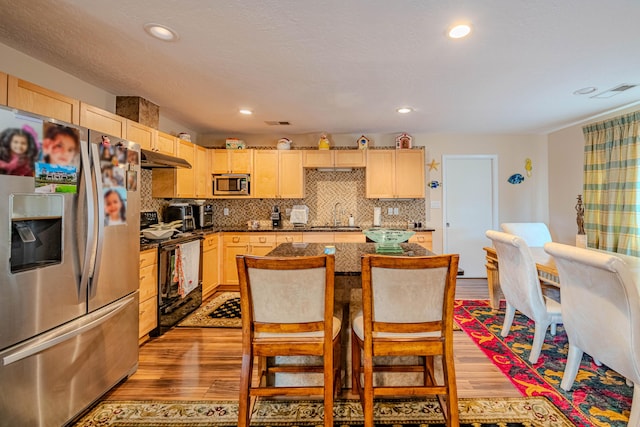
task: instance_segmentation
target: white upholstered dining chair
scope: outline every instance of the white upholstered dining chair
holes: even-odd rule
[[[575,380],[584,353],[588,354],[625,377],[634,384],[634,394],[628,426],[640,426],[640,298],[637,279],[622,259],[613,254],[556,243],[548,243],[543,248],[554,258],[560,277],[564,325],[569,340],[569,353],[561,385],[564,390],[570,390]]]
[[[551,334],[555,336],[557,324],[562,323],[562,319],[560,303],[550,298],[543,296],[535,262],[528,246],[524,239],[516,235],[492,230],[487,230],[486,236],[491,239],[496,250],[499,266],[499,275],[500,285],[506,301],[506,311],[501,336],[506,337],[510,332],[516,309],[535,322],[535,332],[529,359],[530,363],[535,364],[538,360],[544,341],[547,329],[551,326]]]
[[[549,230],[546,224],[538,222],[522,222],[518,223],[502,223],[500,226],[502,231],[507,233],[516,235],[524,239],[528,246],[533,247],[542,247],[546,243],[551,242],[552,238]]]

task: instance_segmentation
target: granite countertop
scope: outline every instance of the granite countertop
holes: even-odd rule
[[[375,254],[375,243],[334,243],[335,249],[335,274],[340,275],[360,275],[361,271],[361,256],[365,254]],[[283,243],[267,254],[267,256],[282,257],[312,256],[316,256],[324,254],[325,244],[315,243]],[[390,256],[425,256],[436,255],[432,252],[417,244],[411,243],[401,243],[400,245],[403,250],[403,254],[386,254]]]

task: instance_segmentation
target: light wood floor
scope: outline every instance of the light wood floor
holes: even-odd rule
[[[239,376],[241,364],[241,330],[226,328],[174,328],[162,336],[149,341],[140,348],[139,365],[137,372],[103,398],[112,400],[237,400],[239,392]],[[504,375],[493,365],[464,332],[457,330],[454,334],[455,363],[459,397],[517,397],[522,396]],[[458,279],[456,299],[488,299],[487,282],[482,279]],[[349,390],[343,390],[343,398],[355,398]]]

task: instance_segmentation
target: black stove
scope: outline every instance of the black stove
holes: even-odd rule
[[[202,301],[202,290],[200,273],[197,286],[186,294],[180,291],[180,283],[176,281],[176,270],[177,266],[175,263],[178,245],[202,239],[202,235],[192,232],[175,232],[171,237],[159,240],[146,238],[141,235],[140,244],[158,243],[158,327],[150,332],[150,336],[158,336],[170,329],[201,305]],[[141,212],[141,230],[148,228],[153,225],[159,223],[157,212],[153,211]],[[202,252],[200,247],[199,258]]]

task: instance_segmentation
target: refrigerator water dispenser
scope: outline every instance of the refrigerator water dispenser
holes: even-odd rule
[[[62,195],[40,195],[24,194],[24,195],[11,195],[11,248],[10,269],[14,273],[62,263],[62,223],[63,201]]]

